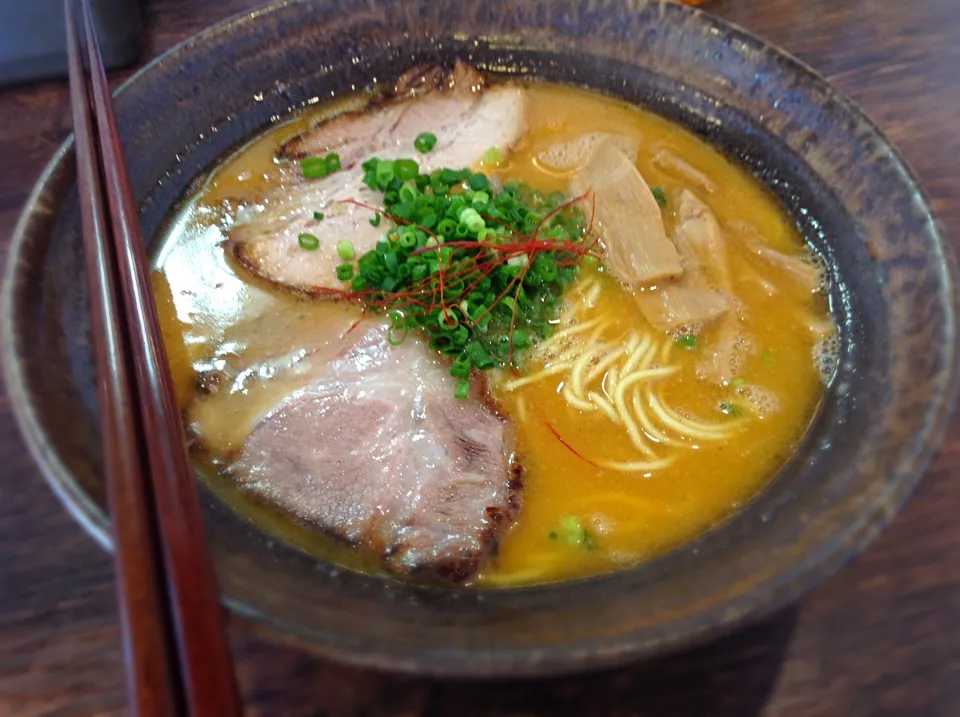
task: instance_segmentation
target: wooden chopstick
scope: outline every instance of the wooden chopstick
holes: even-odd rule
[[[71,0],[66,1],[71,102],[73,107],[78,175],[87,282],[89,295],[102,436],[115,439],[102,441],[116,567],[119,610],[122,628],[126,676],[131,712],[140,715],[167,715],[174,712],[173,692],[170,682],[170,638],[165,617],[167,610],[162,591],[162,566],[155,561],[157,550],[149,492],[145,488],[144,462],[139,443],[139,418],[126,394],[132,382],[127,370],[131,361],[112,269],[112,246],[101,238],[108,232],[107,219],[101,200],[102,181],[98,164],[94,159],[95,143],[92,132],[86,84]]]
[[[238,715],[242,712],[202,524],[200,508],[148,276],[147,263],[108,88],[88,4],[79,0],[81,20],[73,13],[73,0],[65,0],[71,85],[86,260],[101,415],[101,430],[111,512],[131,711],[140,715],[186,714],[205,717]],[[90,75],[85,75],[80,48],[85,43]]]

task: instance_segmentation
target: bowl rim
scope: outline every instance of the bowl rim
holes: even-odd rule
[[[899,150],[865,112],[804,61],[738,25],[697,8],[661,0],[643,0],[647,5],[670,6],[670,11],[690,14],[713,30],[756,50],[773,56],[786,70],[809,78],[840,110],[878,138],[903,182],[920,200],[928,225],[927,232],[942,252],[941,287],[952,299],[945,304],[948,347],[942,352],[949,367],[946,388],[902,453],[900,466],[910,466],[901,480],[889,485],[828,543],[767,580],[762,594],[747,596],[724,606],[715,606],[716,618],[669,641],[673,650],[720,636],[748,621],[754,621],[789,604],[815,584],[821,582],[862,551],[891,520],[922,479],[938,451],[953,414],[960,391],[960,356],[956,340],[960,326],[960,288],[955,247],[948,241],[918,176]],[[64,162],[72,158],[73,136],[71,132],[47,163],[29,194],[13,232],[0,288],[0,361],[13,415],[26,445],[45,480],[68,511],[103,549],[113,552],[108,516],[91,499],[52,449],[38,415],[27,394],[24,368],[17,350],[17,322],[11,310],[15,306],[16,268],[34,221],[45,212],[43,195]],[[289,630],[283,623],[221,592],[221,602],[254,628],[255,633],[276,641],[287,642],[325,656],[364,666],[422,674],[465,676],[475,672],[456,660],[444,666],[435,659],[396,655],[387,651],[367,653],[348,647],[317,643]],[[578,671],[578,661],[588,661],[590,669],[617,664],[644,651],[641,642],[624,637],[615,645],[606,645],[599,655],[588,646],[568,646],[542,658],[532,669],[511,649],[491,650],[507,662],[483,676],[550,674]],[[177,61],[182,52],[291,6],[309,6],[314,0],[276,0],[251,10],[235,14],[174,44],[130,75],[112,93],[117,97],[162,65]]]

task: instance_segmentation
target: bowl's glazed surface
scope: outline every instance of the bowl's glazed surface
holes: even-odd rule
[[[763,493],[730,522],[660,560],[620,573],[565,584],[504,590],[446,590],[417,587],[338,569],[272,540],[204,493],[207,527],[224,601],[271,633],[333,657],[381,667],[438,674],[521,675],[585,669],[664,652],[716,634],[781,605],[836,569],[879,531],[918,481],[941,439],[956,393],[955,267],[913,175],[872,124],[819,78],[782,52],[701,12],[658,0],[536,0],[310,2],[280,2],[212,28],[169,52],[125,83],[115,102],[145,237],[149,243],[184,190],[226,151],[288,111],[392,77],[412,64],[461,57],[491,71],[531,75],[591,88],[647,107],[691,127],[747,166],[780,197],[806,236],[826,257],[833,275],[832,301],[844,345],[837,377],[801,449]],[[66,506],[104,546],[108,544],[72,147],[68,142],[54,158],[32,196],[13,241],[3,289],[2,342],[8,391],[30,448]]]

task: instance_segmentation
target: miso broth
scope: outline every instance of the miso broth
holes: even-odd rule
[[[544,161],[545,149],[587,135],[611,135],[636,147],[636,167],[657,195],[667,236],[675,234],[682,192],[691,192],[713,214],[726,248],[732,298],[727,320],[665,330],[652,326],[629,291],[598,261],[582,262],[553,322],[556,340],[546,338],[520,354],[516,371],[504,366],[486,373],[489,392],[515,436],[514,450],[523,472],[517,514],[498,534],[496,549],[468,579],[477,585],[511,585],[569,579],[630,566],[665,553],[727,519],[759,492],[791,455],[811,421],[831,376],[835,337],[826,299],[826,278],[786,212],[755,178],[691,132],[657,115],[587,91],[539,82],[524,83],[526,129],[517,143],[474,165],[495,183],[518,180],[545,193],[569,190],[573,169]],[[381,570],[372,551],[329,539],[323,531],[271,503],[268,492],[255,495],[235,482],[230,466],[250,430],[239,413],[264,410],[297,388],[299,360],[330,360],[339,348],[340,326],[362,316],[361,304],[290,293],[251,275],[223,246],[239,213],[289,170],[290,160],[276,158],[279,147],[318,121],[364,105],[364,96],[310,109],[263,132],[216,167],[171,220],[152,276],[178,397],[189,422],[201,415],[207,440],[197,440],[193,453],[202,476],[228,503],[274,536],[309,552],[363,570]],[[231,363],[248,368],[217,388],[219,400],[206,406],[201,399],[218,367]],[[726,375],[711,375],[710,359],[726,341]],[[817,273],[817,286],[796,278],[783,257]],[[630,375],[630,389],[617,394],[617,386]],[[421,341],[414,330],[403,341]]]

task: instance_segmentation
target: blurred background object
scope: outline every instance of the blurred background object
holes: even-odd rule
[[[62,0],[0,0],[0,85],[8,85],[40,79],[66,76],[67,67],[63,5]],[[90,0],[106,68],[110,69],[129,64],[137,59],[140,18],[140,0]]]

